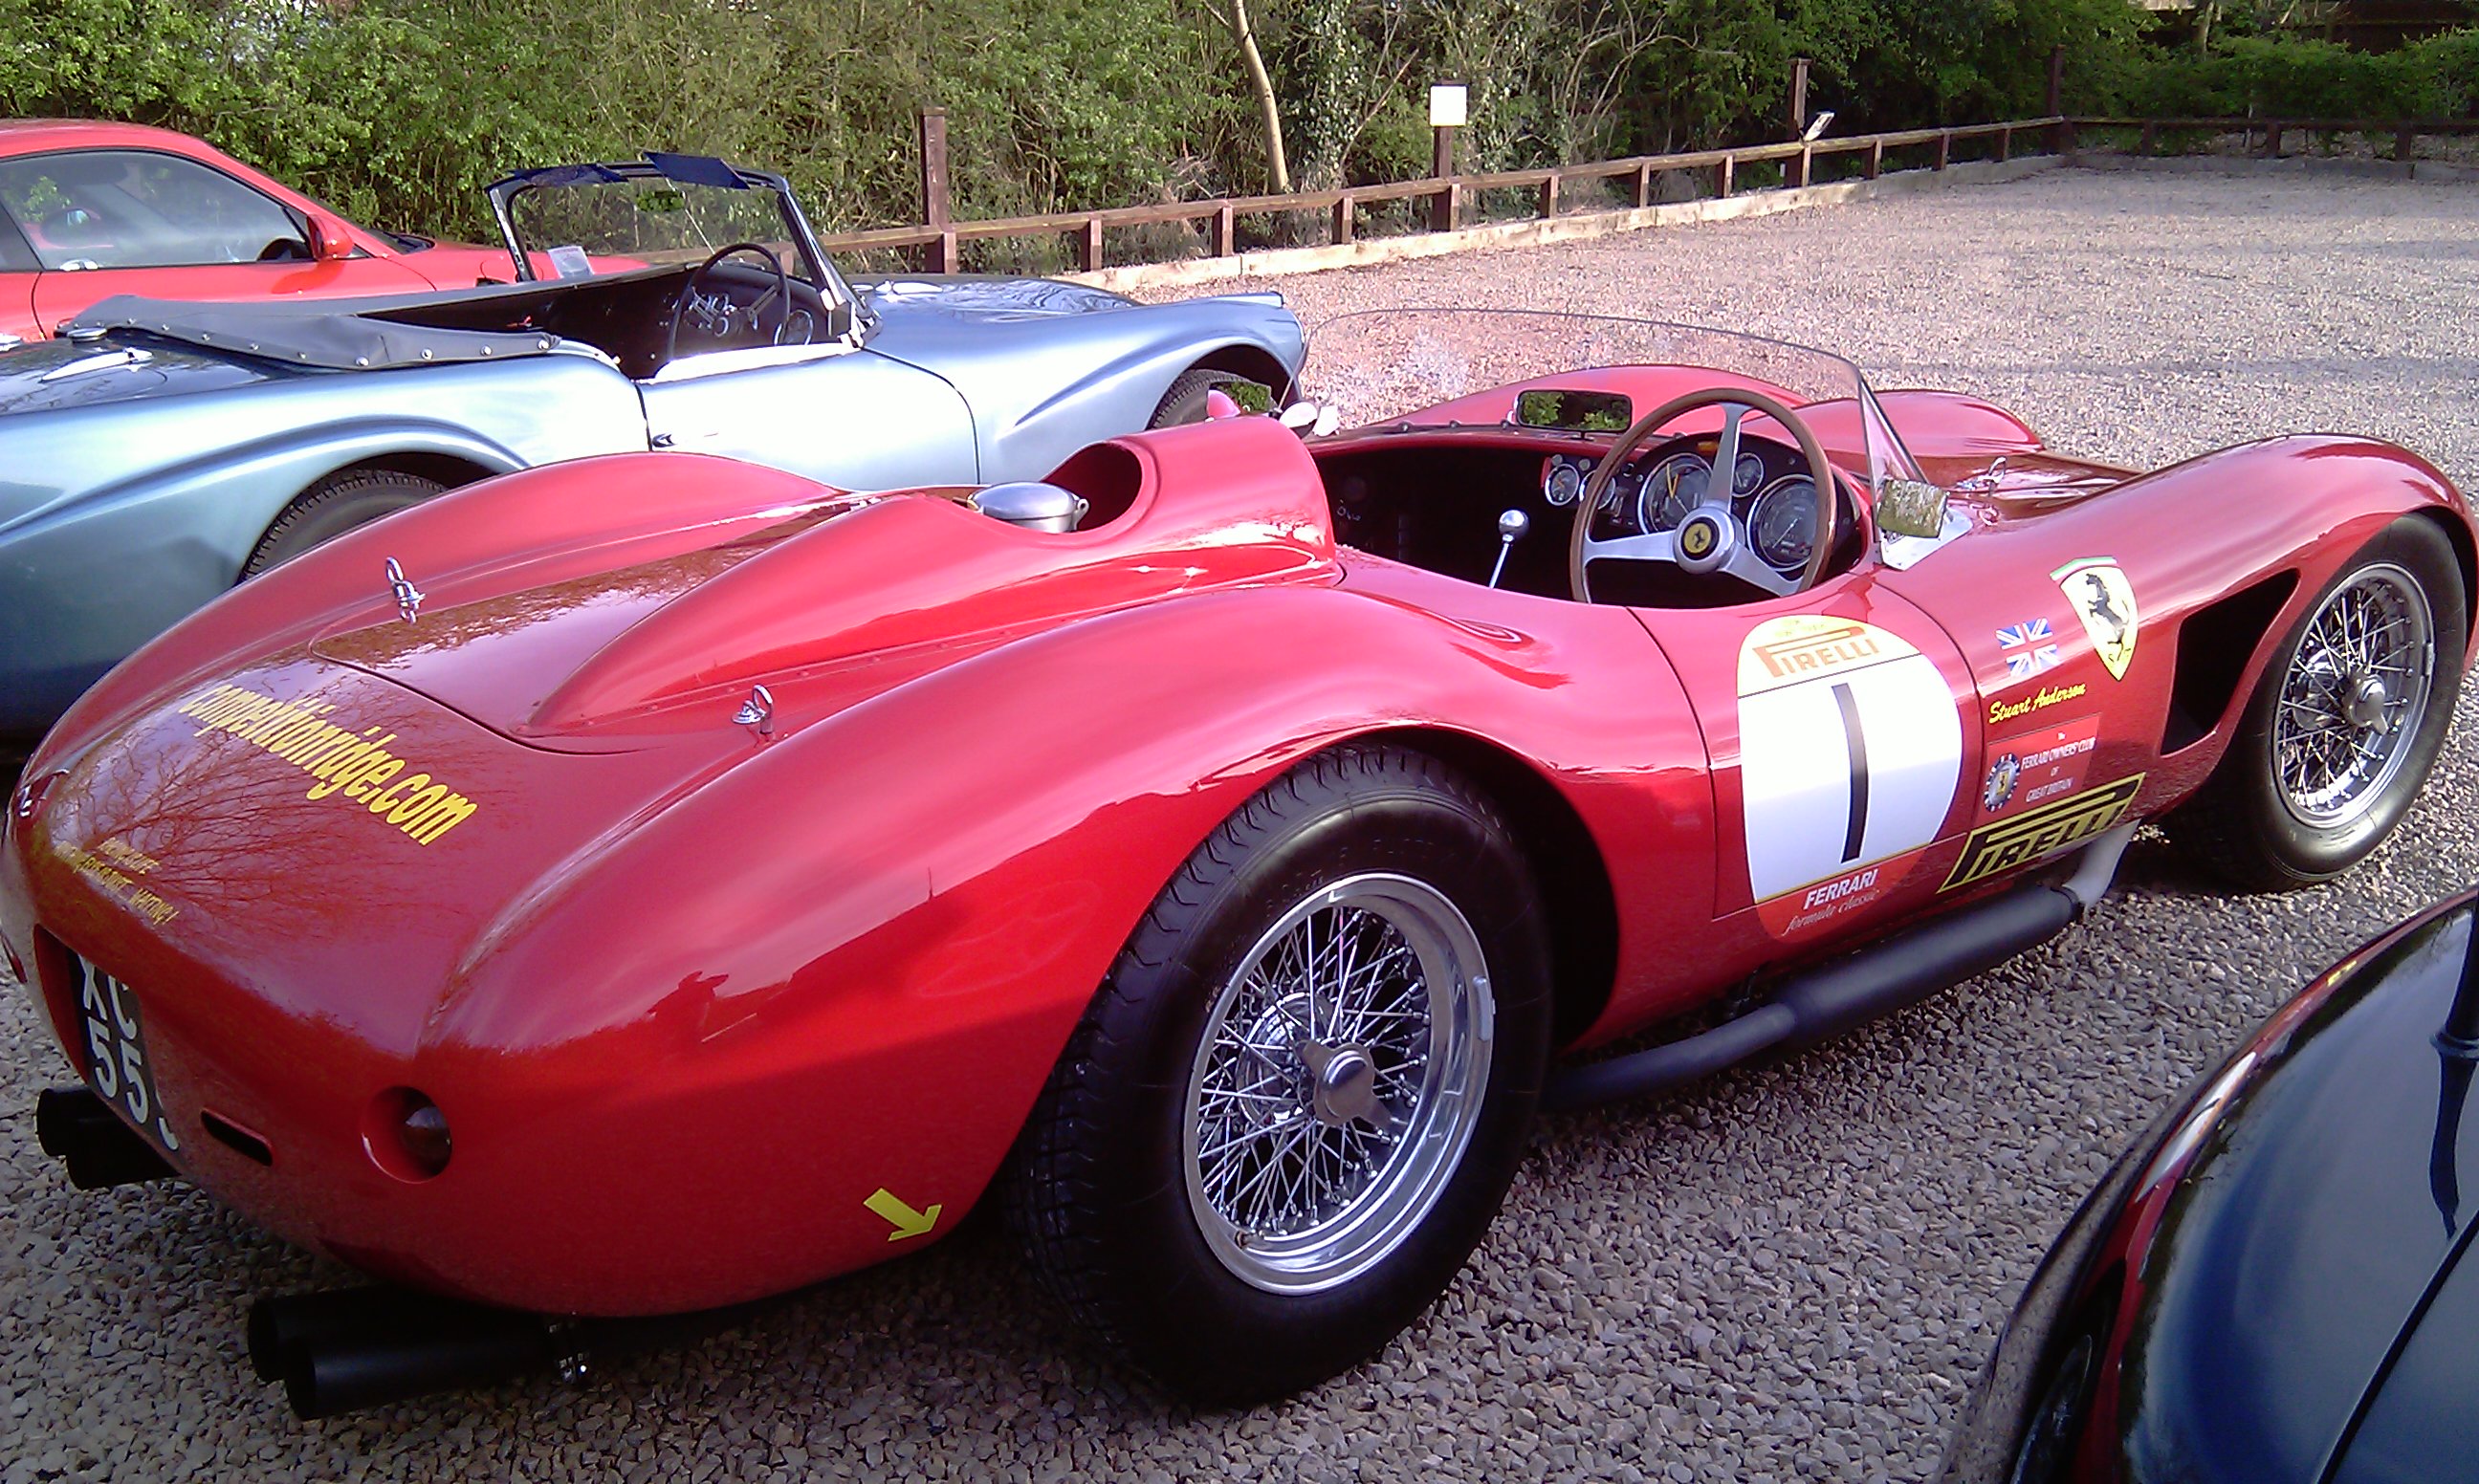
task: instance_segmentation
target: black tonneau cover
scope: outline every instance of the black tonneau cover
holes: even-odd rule
[[[602,289],[632,274],[604,274],[572,280],[534,282],[357,298],[195,302],[117,294],[77,314],[68,326],[133,329],[219,350],[262,356],[296,366],[349,370],[501,359],[549,353],[561,340],[546,329],[514,327],[538,319],[554,298],[583,289]],[[458,320],[508,326],[504,328],[456,328]],[[649,277],[677,270],[657,269],[639,271]]]

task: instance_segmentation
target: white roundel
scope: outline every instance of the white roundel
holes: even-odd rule
[[[1932,662],[1897,635],[1858,621],[1803,615],[1773,619],[1751,631],[1741,648],[1739,674],[1742,786],[1751,896],[1759,902],[1926,846],[1939,837],[1961,778],[1962,731],[1952,691]]]

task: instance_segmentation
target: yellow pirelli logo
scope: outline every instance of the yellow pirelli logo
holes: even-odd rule
[[[404,772],[407,762],[386,750],[396,736],[374,725],[358,732],[324,720],[338,708],[330,703],[282,701],[226,682],[184,704],[177,713],[198,722],[197,735],[222,730],[292,764],[313,780],[305,796],[313,802],[340,794],[425,847],[478,811],[475,804],[425,771]]]
[[[1975,830],[1940,890],[1953,890],[2032,862],[2119,824],[2140,790],[2146,775],[2137,774],[2067,796],[2054,803]]]

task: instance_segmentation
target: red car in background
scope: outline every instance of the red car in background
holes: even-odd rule
[[[349,296],[456,288],[511,277],[506,251],[360,227],[195,138],[154,127],[83,120],[0,120],[0,345],[50,336],[66,320],[94,302],[120,294],[193,299],[242,299],[274,295]]]

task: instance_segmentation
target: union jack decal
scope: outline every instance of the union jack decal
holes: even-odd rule
[[[2050,623],[2044,618],[2036,618],[2027,622],[1996,630],[1999,646],[2006,660],[2008,682],[2028,678],[2058,664],[2060,659]]]

